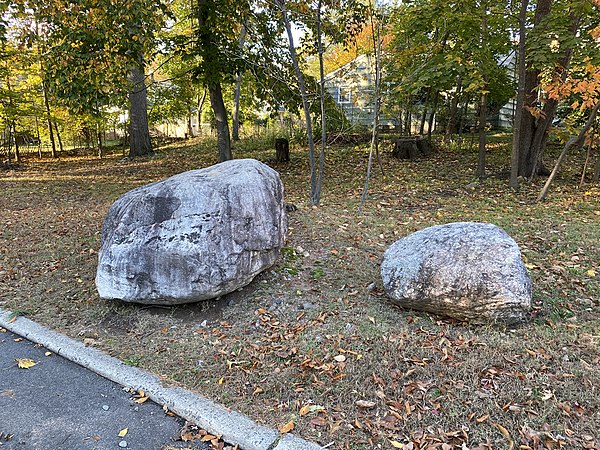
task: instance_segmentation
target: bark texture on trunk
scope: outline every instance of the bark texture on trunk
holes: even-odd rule
[[[323,54],[324,53],[321,26],[322,28],[321,17],[322,0],[318,0],[317,13],[317,35],[318,47],[319,69],[320,104],[321,110],[321,147],[319,157],[319,164],[317,182],[313,200],[313,204],[318,205],[320,202],[324,173],[324,169],[325,149],[327,141],[326,111],[325,104],[325,80]]]
[[[458,120],[458,105],[460,97],[462,93],[462,85],[463,81],[461,77],[457,81],[457,86],[456,91],[451,101],[447,126],[446,128],[444,140],[447,142],[449,141],[452,134],[456,133],[457,129],[456,131]]]
[[[520,150],[519,146],[521,142],[521,126],[523,119],[526,94],[525,77],[526,79],[526,41],[527,37],[526,22],[526,14],[529,0],[522,0],[519,19],[519,32],[518,69],[518,84],[517,95],[513,125],[513,134],[511,158],[511,171],[509,184],[511,188],[516,189],[519,187],[518,174],[519,176]]]
[[[197,44],[203,60],[201,67],[201,72],[203,72],[203,79],[214,115],[216,123],[218,154],[219,161],[222,162],[233,159],[227,110],[223,98],[221,83],[224,69],[222,58],[224,57],[213,39],[213,31],[210,24],[211,16],[214,12],[211,8],[211,4],[206,0],[198,0],[196,6],[196,18],[198,22],[198,29],[196,33]]]
[[[438,102],[439,98],[439,91],[436,91],[434,96],[433,103],[433,104],[430,110],[430,115],[428,119],[428,127],[427,136],[430,143],[431,141],[432,131],[433,127],[434,119],[437,109]]]
[[[486,136],[486,125],[488,112],[487,103],[487,95],[488,83],[485,75],[483,76],[485,84],[484,90],[481,94],[480,100],[479,121],[478,127],[479,137],[479,148],[478,157],[477,176],[481,179],[485,178],[486,152],[486,145],[487,141]],[[482,20],[481,45],[483,49],[487,44],[487,10],[488,12],[487,4],[483,3]]]
[[[479,123],[478,127],[479,141],[478,164],[477,169],[477,176],[481,179],[485,178],[486,152],[486,145],[487,141],[486,136],[487,105],[487,95],[485,92],[481,94],[480,105]]]
[[[51,112],[46,87],[44,82],[42,82],[42,87],[43,95],[47,126],[49,134],[51,146],[51,158],[57,158],[56,146],[53,128],[52,123]]]
[[[199,134],[203,134],[203,129],[202,112],[206,98],[207,94],[207,90],[206,86],[204,86],[202,95],[198,97],[197,118],[198,122]]]
[[[216,124],[219,161],[222,162],[233,159],[231,150],[229,126],[227,119],[227,111],[224,102],[220,83],[216,82],[208,86],[211,105],[215,116]]]
[[[234,95],[234,110],[232,120],[232,138],[234,142],[239,140],[239,134],[240,122],[239,117],[240,105],[241,91],[242,73],[238,72],[236,76],[236,83]],[[239,46],[241,52],[242,48],[243,50],[247,29],[245,22],[241,29],[239,40]]]
[[[54,127],[56,135],[59,145],[60,152],[63,153],[64,151],[64,149],[60,131],[56,122],[54,122]]]
[[[285,0],[276,0],[276,3],[282,13],[284,24],[288,38],[289,49],[301,94],[303,108],[306,124],[307,138],[309,150],[310,186],[310,200],[312,205],[316,205],[315,201],[315,197],[317,182],[314,142],[314,137],[306,87],[304,82],[304,78],[300,69],[293,37],[291,21],[290,21]]]
[[[147,93],[145,83],[145,75],[142,67],[135,66],[131,68],[130,77],[130,82],[131,86],[129,96],[130,110],[129,108],[130,122],[129,132],[130,136],[130,146],[129,157],[134,157],[149,154],[153,152],[149,131],[147,109]]]
[[[519,141],[518,176],[532,178],[538,175],[549,175],[550,171],[544,166],[543,157],[550,127],[556,113],[558,102],[549,98],[544,104],[540,115],[531,113],[539,108],[538,88],[540,80],[540,70],[530,70],[526,71],[525,82],[525,99],[520,128]],[[543,20],[552,12],[552,0],[539,0],[537,4],[534,19],[534,28],[544,26]],[[566,76],[566,70],[569,66],[572,54],[572,49],[567,49],[563,55],[557,62],[554,75],[564,80]],[[570,32],[574,37],[579,26],[580,16],[573,13],[571,17]]]
[[[12,123],[13,134],[13,138],[15,147],[15,154],[14,152],[15,158],[15,163],[18,163],[17,164],[21,162],[19,145],[18,140],[16,125],[14,121]]]

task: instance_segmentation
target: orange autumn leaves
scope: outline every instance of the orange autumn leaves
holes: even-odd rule
[[[571,102],[570,107],[573,109],[579,109],[582,111],[592,109],[600,99],[600,66],[593,64],[590,58],[586,58],[583,63],[570,69],[566,79],[562,80],[561,77],[554,77],[543,86],[547,93],[548,98],[560,101],[569,99]],[[597,43],[600,39],[600,25],[589,32]],[[595,5],[600,6],[600,0],[594,0]]]
[[[572,70],[564,82],[558,79],[552,80],[545,88],[549,98],[557,100],[563,100],[572,97],[571,108],[584,110],[593,108],[595,104],[600,96],[600,67],[587,61],[583,67],[577,67]]]

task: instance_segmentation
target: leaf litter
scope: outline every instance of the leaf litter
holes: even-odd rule
[[[282,174],[287,200],[300,207],[289,215],[290,227],[287,249],[273,268],[258,276],[250,286],[228,296],[212,312],[208,303],[155,311],[132,305],[99,302],[93,284],[101,222],[110,204],[126,190],[212,161],[196,148],[160,150],[158,157],[120,163],[113,159],[67,158],[58,162],[32,162],[28,169],[3,178],[7,195],[1,198],[3,234],[0,238],[0,275],[6,294],[0,301],[4,309],[26,309],[30,317],[124,359],[138,360],[140,366],[279,429],[293,422],[293,433],[335,449],[378,448],[470,448],[598,448],[600,427],[599,280],[595,273],[599,258],[598,188],[586,185],[587,196],[576,190],[577,171],[566,171],[548,202],[539,205],[532,202],[539,189],[537,180],[514,194],[503,179],[492,176],[472,189],[474,153],[447,150],[419,162],[399,162],[382,153],[387,177],[374,176],[365,214],[356,216],[366,152],[362,147],[334,148],[327,155],[328,171],[321,208],[306,207],[307,163],[299,154],[292,164],[273,166]],[[385,248],[400,237],[429,225],[466,220],[496,222],[518,241],[535,286],[532,321],[514,329],[475,327],[423,313],[401,310],[387,302],[378,277],[378,264]],[[490,145],[490,166],[501,167],[509,160],[507,140]],[[270,154],[260,149],[238,149],[236,155],[269,161]],[[17,254],[11,239],[24,243]],[[215,436],[205,429],[200,436]]]

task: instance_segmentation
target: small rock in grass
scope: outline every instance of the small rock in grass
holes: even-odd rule
[[[102,408],[104,411],[108,411],[109,410],[109,406],[107,405],[103,405]]]
[[[120,441],[118,445],[119,445],[120,448],[126,448],[128,444],[127,445],[127,441],[123,440],[121,441]]]

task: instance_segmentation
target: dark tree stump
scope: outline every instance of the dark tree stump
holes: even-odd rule
[[[427,156],[434,152],[431,143],[426,139],[422,136],[419,136],[416,140],[417,146],[420,152],[423,156]]]
[[[418,136],[414,137],[401,137],[394,140],[394,148],[391,155],[400,159],[410,160],[414,160],[422,156],[427,156],[431,154],[433,149],[430,143],[422,136]]]
[[[276,162],[280,163],[285,162],[290,162],[289,147],[289,141],[284,138],[276,138],[275,141],[276,158]]]
[[[411,138],[399,138],[394,141],[394,148],[392,154],[395,157],[400,159],[411,160],[415,159],[419,155],[419,151],[415,139]]]

